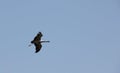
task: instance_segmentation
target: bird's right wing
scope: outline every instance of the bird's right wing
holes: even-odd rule
[[[40,32],[35,36],[34,41],[38,41],[41,40],[42,35],[43,36],[41,32]]]

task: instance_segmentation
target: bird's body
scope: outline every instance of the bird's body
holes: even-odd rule
[[[40,43],[46,42],[50,42],[48,41],[41,41],[41,37],[43,36],[41,32],[39,32],[31,42],[31,43],[35,45],[36,49],[35,53],[39,52],[41,50],[42,46],[42,44]]]

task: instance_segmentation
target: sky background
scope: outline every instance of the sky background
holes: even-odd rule
[[[120,1],[118,0],[0,0],[0,55],[0,73],[120,73]],[[34,46],[33,44],[30,48],[28,46],[33,39],[40,30],[44,35],[42,39],[44,40],[48,40],[51,42],[49,43],[44,43],[42,48],[40,52],[36,54],[35,51]]]

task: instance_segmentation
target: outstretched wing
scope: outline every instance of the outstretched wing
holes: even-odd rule
[[[35,45],[36,49],[35,47],[36,50],[35,53],[39,52],[41,49],[42,48],[41,41],[40,41],[42,36],[43,36],[41,32],[39,32],[31,42],[31,43]]]
[[[33,41],[30,42],[33,43],[36,41],[40,41],[42,36],[43,36],[41,32],[39,32],[35,37]]]
[[[34,43],[34,44],[36,48],[36,49],[35,53],[39,52],[41,50],[42,46],[40,43]]]

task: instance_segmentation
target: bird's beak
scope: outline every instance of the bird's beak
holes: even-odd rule
[[[29,47],[33,44],[31,44],[27,46],[29,46]]]

